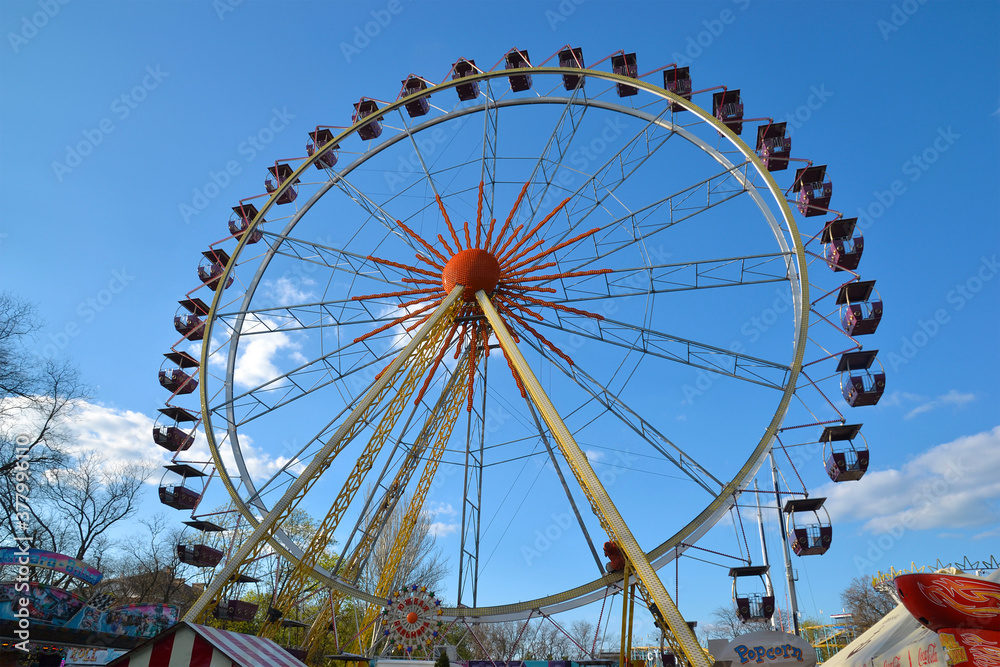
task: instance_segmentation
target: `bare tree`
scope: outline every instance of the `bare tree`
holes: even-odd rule
[[[449,571],[448,565],[436,545],[436,539],[431,530],[432,516],[423,511],[418,517],[408,541],[399,557],[399,561],[390,588],[394,589],[407,584],[419,583],[433,590],[439,587]],[[375,591],[380,576],[388,567],[393,549],[403,528],[405,515],[411,501],[411,496],[405,495],[399,500],[382,529],[380,537],[377,541],[359,581],[359,585],[366,590]]]
[[[33,547],[55,550],[62,538],[58,526],[49,526],[39,506],[36,490],[43,487],[46,471],[63,467],[67,462],[66,446],[69,441],[67,423],[78,401],[87,397],[87,391],[80,381],[76,369],[67,363],[41,357],[32,346],[41,327],[34,306],[7,293],[0,293],[0,512],[0,542],[7,542],[15,536],[29,536]]]
[[[180,527],[172,527],[163,514],[159,513],[151,517],[140,519],[139,523],[146,531],[130,533],[115,543],[115,555],[108,559],[102,591],[115,596],[120,603],[159,602],[178,606],[182,613],[192,603],[195,596],[182,577],[185,567],[178,557],[177,546],[182,540]]]
[[[867,630],[897,606],[897,602],[888,592],[874,588],[869,577],[861,576],[853,579],[841,594],[841,599],[846,611],[852,614],[852,618],[859,634]]]
[[[703,631],[707,639],[725,639],[730,640],[738,636],[752,632],[772,629],[770,621],[750,621],[744,622],[740,617],[734,605],[729,604],[718,607],[712,612],[713,623],[706,624]]]

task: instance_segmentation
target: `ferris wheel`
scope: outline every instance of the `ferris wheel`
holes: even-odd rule
[[[874,405],[885,388],[874,351],[863,350],[856,337],[874,332],[883,311],[872,281],[862,282],[856,268],[864,246],[851,221],[832,211],[826,167],[793,158],[784,123],[745,116],[741,91],[719,85],[696,91],[688,68],[671,65],[640,75],[636,55],[622,52],[588,64],[581,48],[567,47],[535,65],[525,50],[513,49],[491,68],[460,58],[439,84],[411,73],[393,99],[361,98],[348,127],[318,126],[309,133],[305,156],[275,161],[261,193],[234,205],[227,238],[206,250],[198,274],[203,292],[186,294],[174,323],[182,339],[166,357],[159,381],[172,393],[153,438],[176,454],[160,493],[163,503],[192,512],[193,531],[222,531],[203,508],[209,481],[219,486],[246,528],[240,545],[187,547],[185,562],[215,570],[206,592],[187,615],[246,620],[264,612],[266,633],[283,624],[312,582],[369,604],[360,630],[368,630],[402,584],[394,578],[417,521],[434,507],[451,522],[438,528],[451,570],[447,604],[435,610],[442,622],[530,619],[601,600],[624,574],[599,555],[604,542],[632,574],[655,617],[693,664],[708,664],[656,571],[688,550],[733,508],[785,431],[806,426],[824,427],[813,441],[830,447],[828,474],[835,481],[859,479],[868,465],[868,448],[823,387],[839,377],[847,406]],[[238,597],[239,587],[256,583],[251,566],[272,553],[292,567],[266,611]],[[802,555],[825,552],[832,534],[802,519],[823,505],[804,497],[789,504],[789,537]],[[289,535],[284,524],[296,508],[324,518],[306,541]],[[208,440],[211,463],[183,460],[199,426]],[[358,583],[378,543],[389,555],[368,587]],[[309,620],[309,650],[331,629],[328,617]],[[740,137],[750,122],[758,123],[753,147]],[[384,529],[394,512],[403,516],[394,533]],[[813,371],[838,357],[836,372]],[[820,278],[810,277],[812,266],[829,267]],[[182,405],[196,390],[200,405]]]

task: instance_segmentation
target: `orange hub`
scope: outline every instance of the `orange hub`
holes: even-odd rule
[[[475,302],[475,292],[482,290],[488,294],[493,292],[500,278],[500,266],[496,258],[488,251],[478,248],[468,248],[457,253],[447,262],[442,275],[442,283],[447,294],[457,285],[462,285],[466,288],[463,293],[463,300],[467,302]]]
[[[413,624],[417,622],[418,618],[418,614],[412,611],[407,614],[406,619],[409,624]]]

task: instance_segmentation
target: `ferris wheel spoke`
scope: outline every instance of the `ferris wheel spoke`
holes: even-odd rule
[[[588,275],[561,279],[564,298],[554,299],[554,303],[567,304],[624,297],[644,297],[650,294],[766,284],[786,281],[784,260],[794,253],[788,252],[635,267],[614,269],[598,275]],[[542,287],[552,281],[537,283]]]
[[[566,495],[577,522],[597,565],[600,575],[605,574],[605,569],[600,557],[565,478],[547,434],[531,401],[526,396],[525,401],[532,418],[540,439],[547,451],[550,460]]]
[[[747,191],[741,182],[736,188],[728,184],[732,182],[734,173],[746,168],[747,162],[724,170],[701,181],[618,217],[601,227],[601,232],[594,235],[596,257],[582,261],[573,268],[585,267],[598,259],[606,259],[618,252],[652,240],[663,231],[736,198]],[[651,250],[646,247],[645,252],[658,257],[665,253],[659,248]],[[599,209],[596,204],[584,217]]]
[[[668,123],[666,128],[661,121],[668,108],[656,115],[646,115],[644,126],[635,134],[575,190],[570,193],[569,198],[571,203],[565,212],[569,224],[555,239],[556,244],[569,237],[594,211],[599,210],[606,199],[614,196],[614,191],[633,174],[661,147],[674,135],[673,125]],[[631,153],[636,146],[644,147],[644,155],[641,150],[638,157],[632,157]],[[606,181],[601,179],[600,174],[613,174],[613,178]],[[581,209],[582,202],[591,201],[590,207]],[[583,194],[592,190],[592,200]]]
[[[577,133],[581,127],[584,116],[590,107],[577,103],[578,98],[583,94],[584,87],[575,87],[563,106],[559,119],[555,122],[553,130],[526,180],[532,184],[528,191],[525,202],[529,209],[532,220],[538,213],[540,207],[545,206],[546,198],[558,171],[549,167],[548,164],[557,165],[562,164]],[[543,175],[543,186],[541,192],[534,192],[537,181],[535,177],[540,170]]]
[[[573,319],[560,313],[561,324],[547,321],[538,322],[536,325],[632,350],[640,350],[643,354],[783,391],[790,375],[790,368],[785,365],[736,353],[726,349],[671,335],[649,328],[605,318],[595,322],[589,319],[581,325],[568,326]]]
[[[584,371],[578,363],[566,364],[546,348],[530,338],[524,338],[526,343],[562,372],[608,411],[636,433],[644,441],[711,495],[716,496],[724,485],[704,467],[626,404],[617,393],[610,390]],[[669,450],[676,452],[676,457]]]
[[[261,410],[245,410],[242,418],[233,422],[233,426],[242,426],[332,384],[342,383],[355,375],[367,371],[374,377],[371,367],[388,361],[398,351],[390,348],[380,355],[356,354],[361,359],[356,361],[348,368],[338,368],[330,362],[331,358],[343,356],[344,351],[352,347],[360,348],[359,344],[352,343],[306,363],[296,368],[269,379],[242,393],[212,406],[213,413],[221,413],[225,410],[248,403]],[[320,378],[301,383],[297,378],[315,373]],[[278,400],[273,400],[273,396],[279,391],[283,392]]]
[[[498,118],[498,108],[493,97],[491,81],[487,80],[485,87],[484,120],[482,163],[480,180],[483,185],[483,191],[479,200],[481,209],[486,212],[485,219],[480,212],[479,219],[488,221],[494,217],[497,158],[497,147],[499,127]]]
[[[286,235],[271,235],[276,241],[274,246],[273,255],[286,257],[313,266],[319,266],[336,271],[345,272],[352,276],[361,275],[368,279],[384,283],[388,286],[397,287],[396,283],[382,275],[381,268],[366,257],[343,249]]]

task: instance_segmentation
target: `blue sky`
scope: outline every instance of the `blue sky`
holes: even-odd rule
[[[1000,538],[1000,413],[998,400],[1000,307],[998,196],[1000,145],[1000,9],[995,2],[631,2],[584,0],[497,3],[394,0],[387,2],[101,2],[5,2],[0,21],[0,171],[6,192],[0,207],[0,273],[3,289],[36,303],[47,324],[35,350],[41,355],[72,358],[96,392],[78,421],[82,440],[120,457],[163,457],[149,439],[149,426],[166,396],[154,378],[163,354],[177,339],[170,322],[178,299],[197,285],[195,271],[202,249],[228,235],[225,224],[238,199],[259,193],[269,163],[302,155],[307,132],[317,125],[347,125],[353,105],[362,95],[394,100],[400,79],[412,71],[439,82],[459,56],[489,66],[515,45],[542,57],[569,43],[583,47],[589,63],[619,49],[637,53],[640,73],[675,62],[690,66],[696,89],[724,83],[742,89],[748,117],[788,120],[794,153],[827,164],[834,187],[833,207],[859,219],[867,243],[859,273],[877,284],[886,306],[884,322],[864,347],[877,350],[889,376],[880,405],[851,411],[831,392],[851,423],[864,422],[873,467],[863,481],[833,486],[825,476],[817,453],[800,470],[812,495],[826,495],[835,526],[834,545],[825,556],[798,559],[800,610],[817,618],[840,610],[838,594],[852,577],[879,569],[995,555]],[[722,385],[705,386],[694,369],[657,389],[647,413],[681,434],[725,441],[730,434],[707,411],[727,401],[735,418],[767,423],[756,397]],[[630,481],[614,485],[625,511],[640,515],[638,533],[656,535],[661,517],[688,511],[683,487],[667,486],[593,441],[592,460]],[[712,609],[729,601],[725,569],[683,558],[679,591],[682,613],[706,622]],[[518,599],[539,596],[561,561],[590,560],[580,541],[538,567],[516,552],[507,569],[490,564],[491,588],[513,586]],[[754,309],[730,295],[678,302],[708,323],[717,312],[730,312],[736,325],[723,343],[755,341]],[[521,531],[511,544],[524,547],[556,520],[526,509],[514,515]],[[455,549],[455,499],[433,496],[444,548]],[[287,453],[261,432],[251,439],[262,472]],[[732,527],[723,522],[704,544],[729,553],[736,551]],[[263,352],[256,370],[295,360],[292,345]],[[774,511],[766,522],[772,556],[778,551]],[[672,565],[662,574],[669,590],[674,589]],[[152,488],[145,511],[159,511]],[[798,219],[803,228],[821,218]],[[831,287],[831,273],[816,280]]]

